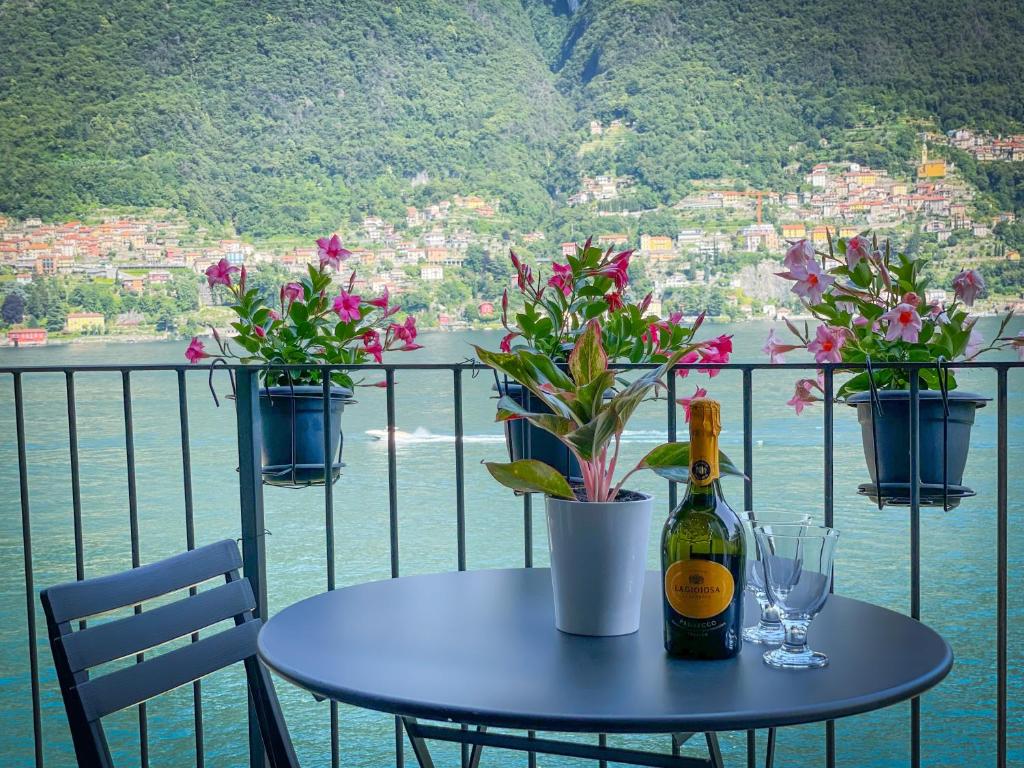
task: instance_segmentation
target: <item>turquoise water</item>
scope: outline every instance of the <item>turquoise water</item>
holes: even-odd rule
[[[949,678],[922,699],[922,752],[925,765],[992,765],[995,739],[995,407],[978,412],[966,482],[979,492],[955,511],[922,510],[922,615],[951,642],[958,660]],[[455,569],[457,561],[451,372],[398,372],[397,423],[408,436],[398,442],[400,565],[403,574]],[[835,410],[835,521],[843,531],[837,562],[837,592],[909,612],[909,528],[906,508],[877,509],[854,492],[867,479],[854,412],[841,406]],[[117,572],[131,565],[120,375],[100,373],[77,375],[86,575]],[[32,756],[20,515],[11,377],[0,377],[0,636],[0,761],[5,766],[30,765]],[[368,387],[344,414],[346,471],[335,487],[336,559],[338,586],[390,576],[386,444],[366,433],[385,428],[385,393]],[[40,374],[25,378],[27,439],[36,587],[75,578],[64,376]],[[141,555],[148,562],[185,549],[184,508],[175,375],[157,372],[132,375]],[[784,404],[792,392],[792,373],[768,371],[754,376],[754,497],[756,509],[796,507],[820,514],[822,490],[822,410],[819,405],[798,417]],[[523,564],[522,503],[492,481],[479,461],[503,456],[503,437],[493,421],[492,378],[465,376],[466,545],[470,569]],[[188,376],[196,535],[199,544],[240,535],[234,413],[229,402],[215,408],[202,373]],[[323,490],[265,489],[270,613],[326,588]],[[1024,514],[1024,482],[1019,471],[1024,443],[1024,370],[1010,376],[1010,700],[1010,763],[1023,761],[1022,685],[1024,540],[1018,528]],[[838,766],[903,766],[909,762],[909,703],[837,723]],[[246,760],[242,671],[229,669],[204,681],[207,766],[239,766]],[[159,342],[128,345],[96,344],[0,351],[0,365],[179,362],[184,344]],[[152,766],[192,764],[191,690],[185,688],[148,704]],[[394,765],[392,717],[341,706],[339,733],[344,766]],[[277,686],[303,766],[329,765],[329,708],[282,681]],[[74,761],[40,616],[39,647],[47,765],[72,765]],[[723,450],[741,458],[740,374],[726,371],[713,380],[695,374],[679,384],[681,396],[700,383],[724,403]],[[824,751],[823,725],[788,728],[780,732],[779,766],[820,764]],[[426,349],[403,360],[456,361],[468,357],[470,339],[496,346],[495,333],[422,334]],[[665,438],[664,404],[646,404],[630,425],[624,450],[634,460]],[[107,731],[118,765],[138,765],[137,715],[130,711],[107,719]],[[735,334],[736,360],[759,360],[767,325],[747,324],[717,330]],[[962,375],[962,387],[995,396],[995,373],[985,370]],[[722,737],[728,764],[743,763],[743,734]],[[534,563],[547,562],[542,513],[535,512]],[[614,737],[614,745],[665,749],[668,739]],[[524,756],[485,752],[485,766],[525,766]],[[653,477],[640,477],[633,486],[656,493],[667,513],[667,489]],[[586,762],[541,756],[541,766],[592,765]],[[456,750],[438,746],[437,764],[454,764]],[[729,478],[725,493],[739,504],[742,486]],[[657,525],[651,533],[650,564],[656,566]],[[222,394],[228,390],[226,377],[214,380]],[[864,643],[871,643],[871,627],[863,627]]]

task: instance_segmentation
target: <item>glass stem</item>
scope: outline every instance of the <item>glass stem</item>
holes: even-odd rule
[[[793,621],[782,619],[785,634],[782,648],[789,653],[803,653],[807,647],[807,633],[809,621]]]
[[[776,630],[781,622],[780,614],[777,607],[767,600],[760,603],[761,611],[760,625]]]

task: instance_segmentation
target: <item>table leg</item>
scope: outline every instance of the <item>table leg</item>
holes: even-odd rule
[[[418,724],[415,718],[403,717],[402,720],[415,756],[418,764],[422,768],[434,768],[434,764],[431,757],[428,746],[420,733]]]
[[[708,748],[710,761],[713,768],[724,768],[724,763],[721,752],[717,734],[713,732],[706,732],[705,735]]]
[[[776,728],[768,728],[768,740],[765,763],[765,768],[773,768],[776,744]]]

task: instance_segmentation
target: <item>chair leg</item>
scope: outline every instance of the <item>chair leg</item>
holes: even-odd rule
[[[724,768],[724,763],[720,748],[719,742],[716,733],[712,732],[706,732],[705,735],[709,753],[709,757],[712,768]]]

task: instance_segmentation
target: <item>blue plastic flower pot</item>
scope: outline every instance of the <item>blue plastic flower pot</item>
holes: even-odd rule
[[[325,483],[324,426],[323,388],[318,385],[298,385],[293,387],[279,386],[260,389],[259,401],[261,420],[263,479],[265,484],[287,487],[303,487]],[[352,390],[334,385],[331,389],[329,409],[331,423],[330,446],[331,483],[340,476],[343,441],[341,418],[345,405],[352,401]]]
[[[943,454],[945,454],[945,474],[946,495],[949,506],[957,506],[959,498],[975,494],[963,485],[963,476],[969,451],[971,430],[977,409],[983,407],[991,399],[972,393],[953,391],[948,393],[949,414],[944,442],[943,433],[944,412],[941,392],[933,390],[919,392],[919,457],[920,499],[922,505],[942,505],[944,496]],[[870,393],[858,393],[847,398],[847,404],[857,409],[865,457],[872,483],[862,487],[862,491],[876,501],[879,485],[885,502],[898,505],[909,504],[911,478],[909,433],[910,393],[906,390],[883,390],[878,392],[882,414],[874,413],[874,436],[872,428],[872,407]]]
[[[506,441],[511,462],[523,459],[534,459],[548,464],[569,479],[582,482],[582,473],[578,462],[567,447],[550,433],[532,425],[522,419],[505,422]],[[511,397],[516,403],[534,413],[551,413],[550,409],[536,396],[520,384],[513,382],[499,381],[497,387],[499,394]]]

